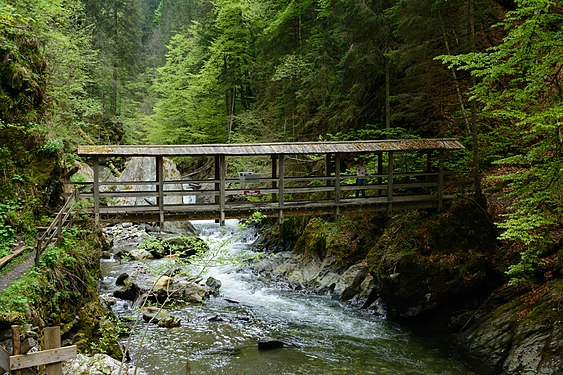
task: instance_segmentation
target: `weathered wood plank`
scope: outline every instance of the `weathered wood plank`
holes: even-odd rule
[[[1,345],[0,348],[0,369],[4,371],[9,371],[10,369],[10,355]]]
[[[69,346],[53,349],[49,349],[38,352],[13,356],[10,357],[10,370],[17,370],[37,366],[57,363],[58,362],[67,361],[76,358],[77,351],[76,346]]]

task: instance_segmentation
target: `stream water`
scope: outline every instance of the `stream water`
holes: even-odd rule
[[[230,374],[237,375],[269,374],[273,375],[294,374],[473,374],[467,367],[399,327],[372,313],[348,307],[327,297],[292,291],[283,284],[263,281],[247,266],[224,265],[207,268],[205,272],[222,282],[221,297],[212,298],[202,305],[169,309],[170,313],[180,318],[182,326],[170,329],[142,323],[132,334],[130,354],[134,363],[151,375],[161,374],[178,375]],[[229,221],[224,228],[212,222],[194,222],[201,238],[217,243],[222,243],[230,254],[244,254],[255,235],[249,230],[240,229],[235,221]],[[103,260],[101,265],[104,276],[102,291],[108,293],[115,289],[115,280],[120,273],[153,267],[162,261],[150,261],[151,265],[144,262]],[[280,349],[258,350],[258,340],[278,339],[289,346]],[[116,315],[124,317],[131,314],[130,302],[120,301],[114,307]]]

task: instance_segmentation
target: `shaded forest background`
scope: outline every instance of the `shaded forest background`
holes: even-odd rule
[[[490,201],[499,203],[498,222],[502,239],[508,242],[518,260],[508,272],[516,279],[533,276],[545,259],[561,250],[562,230],[563,54],[563,6],[556,0],[214,0],[1,0],[0,5],[0,215],[0,239],[7,250],[18,232],[32,232],[35,224],[57,203],[57,181],[75,165],[74,147],[79,144],[158,144],[369,139],[415,137],[456,137],[463,141],[468,150],[457,155],[456,169],[466,173],[478,198],[484,188]]]

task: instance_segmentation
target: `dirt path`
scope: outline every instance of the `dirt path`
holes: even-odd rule
[[[7,272],[2,269],[2,275],[0,278],[0,292],[9,286],[18,278],[24,273],[30,269],[34,264],[35,253],[32,250],[19,256],[11,261],[6,267],[11,267]]]

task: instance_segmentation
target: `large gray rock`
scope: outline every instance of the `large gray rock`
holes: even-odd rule
[[[127,162],[126,166],[118,180],[120,182],[143,181],[155,181],[156,175],[156,160],[152,157],[134,157]],[[182,179],[180,174],[174,162],[168,158],[164,158],[163,163],[163,173],[165,181],[177,181]],[[116,205],[148,205],[146,204],[156,205],[156,197],[148,197],[140,197],[118,198]],[[117,186],[116,191],[156,191],[156,185],[147,184],[145,185],[125,185]],[[164,199],[164,204],[181,204],[186,200],[190,203],[193,200],[193,196],[186,194],[186,199],[181,196],[166,196]],[[184,190],[183,184],[166,184],[163,191],[180,190]]]
[[[360,291],[360,287],[368,275],[368,268],[365,262],[361,262],[352,266],[342,274],[342,275],[336,283],[334,291],[335,296],[339,298],[342,301],[347,301],[351,299],[357,295]]]
[[[560,310],[561,298],[560,290],[562,282],[554,281],[545,285],[545,294],[538,298],[536,294],[542,291],[535,290],[506,302],[486,313],[461,335],[462,342],[475,354],[500,370],[503,375],[530,375],[534,374],[553,375],[563,375],[563,342],[561,338],[563,334],[563,321]],[[531,303],[534,299],[538,300]]]

